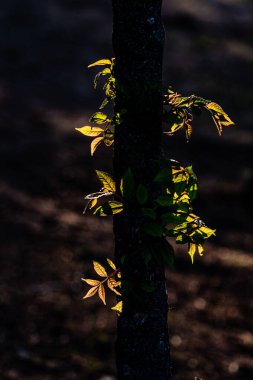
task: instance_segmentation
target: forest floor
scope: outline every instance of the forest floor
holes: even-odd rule
[[[0,271],[0,319],[1,323],[0,340],[0,380],[115,380],[114,349],[116,316],[96,298],[81,301],[87,289],[79,278],[92,276],[92,261],[113,257],[112,221],[108,219],[88,218],[82,215],[85,194],[100,189],[94,174],[94,169],[110,171],[112,151],[100,150],[92,161],[89,155],[89,142],[73,129],[85,125],[99,103],[101,94],[92,90],[92,73],[84,69],[94,60],[112,55],[111,42],[111,12],[109,0],[47,0],[35,5],[32,0],[7,0],[1,2],[0,92],[1,154],[1,178],[0,189],[2,213]],[[185,164],[192,164],[200,179],[200,195],[195,207],[210,227],[217,228],[217,237],[207,244],[204,257],[197,257],[194,266],[183,249],[177,250],[175,272],[167,272],[168,294],[170,305],[169,317],[174,380],[193,380],[195,376],[205,380],[253,380],[253,302],[252,298],[253,254],[252,216],[253,154],[252,108],[253,100],[253,48],[251,39],[253,34],[253,7],[250,0],[214,0],[210,3],[199,0],[164,0],[164,20],[167,33],[164,80],[183,94],[195,93],[222,104],[238,127],[225,130],[222,138],[218,137],[211,121],[204,115],[194,129],[191,142],[187,144],[183,136],[170,140],[164,140],[166,153]],[[111,306],[116,301],[110,298],[107,303]]]

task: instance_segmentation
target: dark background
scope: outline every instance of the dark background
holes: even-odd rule
[[[89,140],[75,132],[74,128],[85,125],[101,100],[101,93],[92,91],[92,78],[95,70],[86,70],[87,65],[97,59],[112,56],[111,39],[112,22],[110,0],[52,0],[36,1],[0,0],[0,44],[1,202],[1,225],[0,340],[0,380],[40,380],[111,380],[115,379],[114,355],[113,350],[116,320],[114,314],[96,298],[83,302],[81,298],[88,289],[79,278],[91,276],[92,258],[103,261],[106,256],[113,257],[112,223],[109,219],[86,218],[82,214],[85,194],[100,189],[93,169],[110,170],[112,151],[99,148],[93,161],[89,155]],[[177,250],[176,273],[168,273],[168,291],[171,307],[169,318],[175,380],[192,379],[197,376],[207,380],[226,379],[253,380],[252,285],[253,261],[252,251],[253,239],[252,233],[253,137],[252,129],[253,113],[252,71],[253,67],[253,3],[249,0],[164,0],[164,20],[167,33],[164,70],[164,81],[186,95],[197,94],[220,103],[236,123],[236,127],[229,127],[220,139],[210,119],[204,114],[195,125],[191,142],[187,144],[183,136],[163,140],[169,155],[185,164],[192,164],[200,179],[200,195],[196,205],[197,211],[211,227],[217,228],[217,235],[206,247],[205,255],[192,265],[184,250]],[[114,299],[107,301],[112,307]]]

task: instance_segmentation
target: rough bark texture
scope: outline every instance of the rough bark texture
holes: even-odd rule
[[[161,146],[161,134],[162,98],[161,94],[162,76],[162,64],[164,37],[164,31],[161,19],[161,8],[162,0],[112,0],[114,21],[113,34],[113,43],[116,60],[116,76],[117,96],[115,108],[115,112],[127,112],[122,114],[122,121],[115,131],[114,166],[114,173],[117,185],[127,168],[131,168],[135,178],[136,183],[145,185],[149,190],[150,203],[157,192],[153,180],[158,168],[157,160],[160,156]],[[155,244],[155,238],[148,241],[142,231],[143,217],[140,208],[134,199],[124,202],[124,213],[114,217],[115,247],[115,256],[118,263],[125,257],[122,267],[123,301],[123,312],[118,321],[118,331],[116,349],[118,376],[118,380],[166,380],[171,379],[169,352],[167,317],[168,308],[163,265],[155,264],[153,259],[148,265],[144,263],[144,253],[149,245]],[[148,292],[149,287],[152,291]]]

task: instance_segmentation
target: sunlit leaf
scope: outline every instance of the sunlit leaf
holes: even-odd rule
[[[191,258],[192,264],[194,263],[194,256],[196,252],[197,245],[192,243],[189,243],[188,251],[188,255],[189,254]]]
[[[118,282],[112,278],[110,278],[107,280],[107,284],[108,288],[116,294],[119,295],[121,295],[121,293],[117,291],[118,290],[114,288],[118,287]]]
[[[178,168],[180,169],[172,169],[172,179],[174,183],[183,182],[188,181],[189,177],[189,175],[186,170],[182,167]]]
[[[105,305],[106,305],[105,298],[105,289],[103,285],[101,283],[98,288],[98,293],[99,297],[102,301],[104,304]]]
[[[114,134],[108,127],[104,132],[104,144],[107,146],[111,146],[113,144],[114,140]]]
[[[120,302],[118,302],[115,306],[111,308],[112,310],[116,311],[117,315],[120,315],[122,313],[123,303],[121,300]]]
[[[110,267],[114,270],[116,270],[116,267],[112,260],[111,261],[108,257],[107,260],[107,261]]]
[[[97,208],[94,212],[94,215],[104,216],[108,216],[117,214],[123,211],[123,205],[121,202],[113,201],[110,201],[106,202]]]
[[[209,238],[210,236],[215,235],[216,231],[216,230],[211,229],[205,226],[201,227],[200,226],[200,230],[205,236],[205,238]]]
[[[98,286],[94,286],[96,287],[92,287],[91,290],[90,288],[84,297],[83,298],[83,299],[91,297],[96,294],[97,290],[98,290]]]
[[[95,261],[93,261],[93,263],[94,269],[97,274],[102,277],[107,277],[107,273],[104,267],[99,263]]]
[[[222,116],[224,120],[221,120],[222,125],[225,126],[234,125],[234,123],[227,114],[226,114],[222,115]]]
[[[111,176],[107,173],[103,171],[96,170],[96,173],[98,178],[102,184],[105,191],[112,192],[116,192],[116,186],[114,181]]]
[[[222,132],[222,124],[221,124],[219,119],[218,119],[213,116],[212,117],[212,118],[217,128],[219,136],[221,136]]]
[[[203,253],[204,249],[202,245],[200,244],[198,244],[197,247],[199,255],[201,256],[203,255],[202,251]]]
[[[110,97],[106,97],[101,104],[99,108],[99,109],[103,109],[104,108],[110,103],[111,99]]]
[[[80,128],[74,128],[78,131],[84,135],[91,137],[95,137],[100,135],[100,134],[104,132],[104,130],[103,129],[98,127],[85,126]]]
[[[105,93],[106,97],[110,98],[114,98],[115,96],[115,78],[111,76],[112,77],[109,77],[103,88],[103,89]]]
[[[185,126],[186,130],[186,136],[188,142],[192,134],[192,126],[189,124],[187,122]]]
[[[92,157],[94,153],[97,148],[101,143],[103,141],[103,137],[98,137],[96,138],[92,141],[90,147],[91,151],[91,155]]]
[[[88,68],[96,66],[98,66],[111,65],[112,63],[113,62],[109,59],[103,59],[99,60],[89,65]]]
[[[85,282],[89,285],[94,286],[99,285],[100,281],[96,280],[81,278],[81,280]]]
[[[95,115],[94,113],[90,119],[90,121],[98,124],[103,124],[111,121],[109,120],[111,119],[108,119],[107,115],[101,112],[96,112]]]
[[[98,199],[96,198],[94,199],[92,199],[89,204],[89,209],[91,209],[96,206]]]
[[[120,181],[120,190],[122,196],[123,194],[123,177]]]
[[[209,102],[211,103],[207,103],[205,107],[206,108],[209,110],[214,111],[220,114],[226,114],[222,108],[218,104],[214,102]]]

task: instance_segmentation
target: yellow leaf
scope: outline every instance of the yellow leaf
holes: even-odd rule
[[[116,192],[116,187],[115,183],[112,178],[108,173],[101,171],[96,170],[96,175],[97,173],[98,178],[102,184],[104,189],[108,191],[109,192]]]
[[[193,265],[194,259],[194,255],[196,252],[196,244],[192,243],[190,243],[189,246],[188,250],[188,254],[190,255],[192,263]]]
[[[89,290],[83,298],[83,299],[91,297],[97,292],[98,288],[96,285],[95,287],[93,287],[90,289]]]
[[[200,244],[197,245],[199,255],[202,256],[203,256],[203,253],[204,249],[202,245]]]
[[[189,140],[192,134],[192,126],[190,124],[186,123],[186,136],[187,140]]]
[[[117,315],[120,315],[122,313],[123,303],[121,300],[120,302],[118,302],[115,306],[111,308],[112,310],[116,311]]]
[[[103,139],[103,137],[98,137],[94,139],[91,143],[91,155],[92,157],[96,149],[101,143]]]
[[[100,134],[104,132],[104,130],[103,129],[98,127],[85,126],[80,128],[74,128],[78,131],[84,135],[91,137],[95,137],[100,135]]]
[[[216,231],[217,230],[213,230],[205,226],[201,227],[200,228],[200,232],[204,233],[206,236],[206,238],[208,238],[213,235],[215,235]]]
[[[98,293],[99,297],[102,301],[104,304],[105,305],[106,305],[105,298],[105,289],[103,285],[101,285],[103,284],[99,285],[98,289]]]
[[[110,205],[110,206],[112,210],[112,214],[114,215],[122,212],[123,210],[123,204],[121,202],[111,201],[107,203]]]
[[[223,117],[225,120],[226,121],[222,120],[221,122],[223,126],[235,125],[234,124],[234,123],[227,114],[224,114]]]
[[[223,114],[224,116],[225,113],[221,107],[221,105],[220,107],[217,103],[213,102],[211,102],[207,104],[206,105],[205,107],[209,110],[214,111],[220,114]]]
[[[104,267],[99,263],[95,261],[93,261],[93,263],[94,269],[97,274],[102,277],[107,277],[107,273]]]
[[[219,136],[221,136],[222,132],[222,126],[220,121],[219,118],[212,116],[212,118],[217,128]]]
[[[123,196],[123,177],[120,182],[120,191]]]
[[[118,295],[121,295],[121,293],[120,293],[115,289],[118,285],[117,281],[115,279],[111,278],[110,277],[107,281],[107,285],[109,289]]]
[[[108,257],[107,260],[107,261],[110,267],[114,270],[116,270],[116,266],[115,265],[112,261],[112,259],[111,261]]]
[[[111,65],[112,64],[111,60],[107,59],[101,59],[103,60],[99,60],[89,65],[88,68],[96,66],[97,66]]]
[[[109,68],[105,68],[101,73],[103,74],[101,75],[106,75],[111,74],[111,70]]]
[[[91,209],[96,206],[97,202],[97,198],[95,198],[91,200],[89,204],[89,209]]]
[[[92,286],[100,285],[98,284],[101,283],[97,280],[94,280],[90,279],[81,278],[81,280]]]

